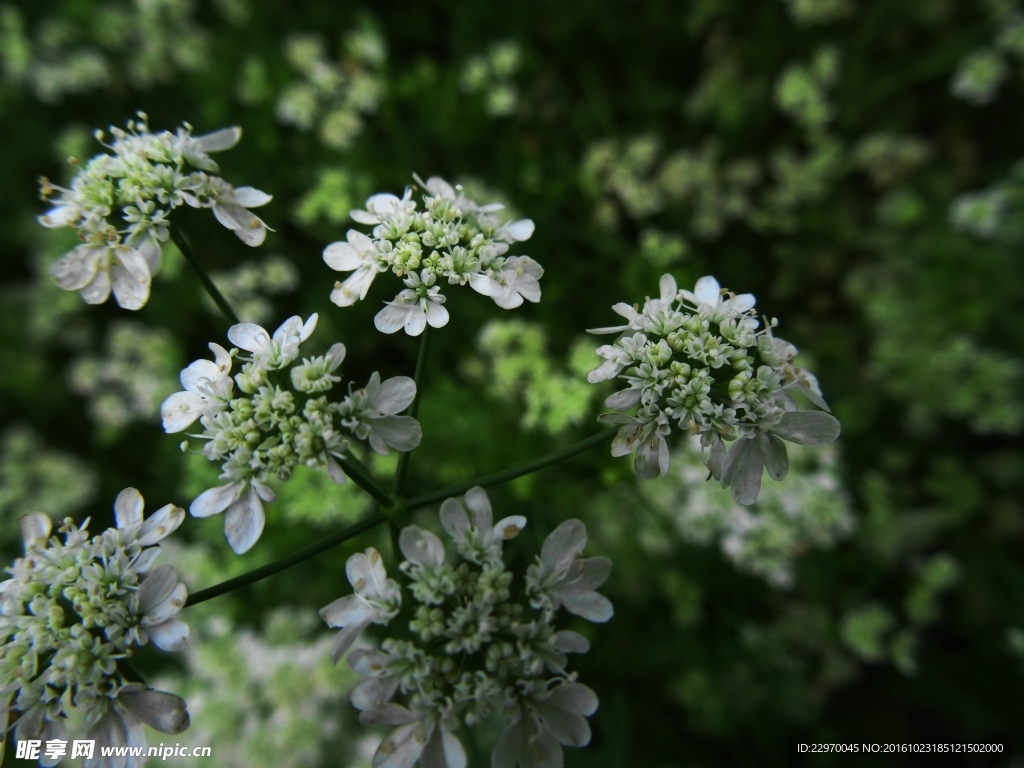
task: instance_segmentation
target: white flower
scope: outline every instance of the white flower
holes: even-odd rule
[[[416,385],[412,378],[402,376],[390,378],[382,382],[379,374],[375,370],[365,388],[350,393],[339,407],[342,424],[349,429],[360,439],[368,440],[373,450],[382,455],[387,455],[389,447],[403,452],[412,450],[420,444],[422,431],[418,421],[412,417],[396,415],[410,406],[416,396]]]
[[[242,135],[242,129],[236,126],[218,130],[202,136],[193,137],[187,130],[177,129],[176,142],[180,147],[184,157],[189,163],[202,170],[215,172],[219,171],[217,165],[206,153],[228,150],[237,145]]]
[[[615,458],[637,451],[633,466],[638,476],[644,479],[650,479],[666,474],[669,466],[669,451],[666,436],[672,432],[666,413],[643,409],[636,417],[617,413],[599,415],[599,422],[622,425],[612,442],[611,453]],[[610,407],[620,406],[631,407],[637,403],[641,394],[640,390],[633,389],[617,393],[606,400],[606,404]]]
[[[171,734],[181,733],[189,727],[190,721],[184,700],[173,694],[154,690],[140,684],[133,683],[119,687],[111,698],[96,699],[87,720],[89,726],[87,737],[96,741],[93,758],[83,760],[83,768],[140,768],[146,762],[145,751],[147,745],[143,725],[147,725],[161,732]],[[142,747],[143,757],[103,756],[103,749],[120,747]]]
[[[460,741],[437,723],[436,718],[427,713],[418,713],[396,704],[390,704],[382,708],[363,712],[359,720],[365,724],[373,724],[399,726],[381,742],[372,759],[372,768],[410,768],[418,762],[424,768],[467,768],[467,759]]]
[[[375,327],[382,332],[389,334],[396,332],[404,327],[407,334],[411,336],[421,335],[428,323],[431,327],[438,328],[445,326],[449,320],[449,314],[443,305],[447,299],[440,293],[440,287],[435,285],[436,278],[435,274],[424,271],[423,279],[415,272],[410,273],[406,279],[406,283],[409,287],[398,294],[395,299],[376,315],[374,321]]]
[[[160,407],[163,427],[167,433],[182,432],[202,416],[215,414],[223,407],[223,403],[231,398],[233,390],[233,382],[230,376],[232,360],[230,355],[220,344],[210,343],[209,347],[215,356],[215,360],[197,360],[181,371],[180,378],[184,391],[175,393],[168,397]]]
[[[153,570],[146,575],[137,591],[129,602],[129,608],[133,615],[140,617],[139,625],[136,629],[139,645],[145,645],[150,639],[161,650],[173,652],[181,650],[187,645],[190,633],[188,625],[174,616],[184,607],[187,596],[187,587],[178,581],[173,566],[165,565]]]
[[[612,306],[613,311],[628,320],[628,324],[624,325],[587,329],[587,333],[598,334],[605,334],[620,333],[628,330],[645,331],[650,328],[651,320],[657,317],[658,313],[669,308],[674,300],[680,295],[674,278],[670,274],[665,274],[659,279],[660,299],[647,298],[643,312],[638,311],[636,307],[621,302]]]
[[[358,223],[375,225],[387,218],[396,214],[409,213],[415,209],[416,205],[411,199],[412,189],[407,189],[402,199],[392,194],[382,193],[371,196],[366,202],[366,210],[351,210],[350,217]]]
[[[146,520],[143,515],[144,499],[137,489],[130,487],[121,491],[115,500],[114,511],[117,530],[121,532],[123,543],[137,542],[140,546],[145,547],[144,554],[152,552],[143,562],[151,563],[160,550],[156,545],[176,530],[184,520],[185,513],[183,509],[172,504],[167,504]],[[142,574],[148,570],[148,565],[135,564],[132,568],[136,573]],[[49,521],[46,517],[46,531],[43,538],[49,535]]]
[[[78,290],[85,301],[90,304],[102,304],[109,298],[112,289],[118,305],[128,310],[137,310],[146,304],[149,296],[151,278],[149,266],[141,251],[126,245],[86,244],[77,247],[50,266],[50,273],[60,287],[69,290]]]
[[[379,553],[372,546],[363,553],[356,553],[349,558],[346,565],[346,575],[355,593],[338,599],[321,609],[320,614],[329,627],[342,628],[335,642],[332,652],[332,658],[335,663],[343,656],[354,641],[370,623],[386,624],[397,615],[401,605],[401,592],[397,583],[388,577]]]
[[[341,307],[350,306],[358,300],[364,299],[376,275],[382,270],[378,267],[375,243],[363,233],[350,229],[347,233],[347,242],[336,242],[327,246],[323,253],[323,260],[334,270],[343,272],[354,271],[343,283],[337,284],[331,295],[332,302]]]
[[[217,195],[213,208],[213,212],[218,221],[233,232],[247,245],[255,247],[263,243],[267,230],[266,224],[248,209],[265,205],[271,201],[272,196],[251,187],[241,187],[235,188],[225,183]]]
[[[755,297],[751,294],[732,295],[725,299],[718,282],[713,276],[704,276],[697,281],[694,291],[683,290],[679,292],[681,297],[691,302],[698,310],[702,316],[716,322],[740,316],[755,306]]]
[[[253,478],[249,480],[240,479],[225,485],[209,489],[200,494],[190,505],[189,512],[195,517],[206,517],[225,512],[225,535],[232,549],[238,554],[246,553],[260,539],[265,523],[265,512],[261,501],[272,502],[276,496],[269,487]]]
[[[556,612],[561,607],[589,621],[600,623],[606,622],[613,616],[613,607],[609,600],[594,590],[606,581],[610,573],[611,561],[603,557],[579,559],[587,540],[586,528],[580,520],[570,519],[559,525],[545,540],[537,563],[529,567],[527,574],[527,590],[533,606]]]
[[[465,503],[473,517],[471,522],[464,508],[455,498],[449,498],[443,502],[440,512],[441,523],[445,530],[453,539],[459,552],[470,561],[480,564],[486,561],[501,561],[503,542],[514,538],[527,524],[526,518],[521,515],[508,516],[493,525],[492,508],[487,493],[478,485],[465,493]]]
[[[316,327],[318,315],[314,312],[304,324],[300,316],[294,316],[285,321],[271,336],[264,328],[253,323],[242,323],[231,326],[228,332],[228,339],[238,347],[251,353],[253,363],[259,368],[270,370],[284,368],[299,357],[299,344],[308,339]]]
[[[586,746],[590,742],[591,732],[586,719],[598,709],[597,695],[587,686],[572,681],[557,685],[549,690],[544,687],[523,697],[521,706],[517,714],[498,739],[491,760],[491,768],[554,768],[563,764],[562,745],[578,747]]]
[[[489,294],[498,306],[504,309],[512,309],[521,305],[524,299],[536,303],[540,301],[541,293],[539,280],[543,275],[544,271],[540,264],[527,256],[515,256],[507,259],[501,269],[496,272],[492,278],[499,290]]]

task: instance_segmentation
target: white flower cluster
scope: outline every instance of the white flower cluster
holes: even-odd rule
[[[106,146],[113,153],[96,155],[76,174],[69,189],[58,187],[41,179],[41,197],[47,201],[58,191],[53,208],[38,221],[49,228],[75,226],[83,243],[55,262],[50,271],[60,288],[79,291],[87,304],[103,304],[112,292],[121,308],[139,310],[148,300],[152,275],[158,271],[161,261],[161,244],[169,237],[168,213],[184,204],[197,208],[212,208],[215,217],[249,246],[259,246],[265,238],[266,225],[248,209],[269,203],[271,196],[251,187],[236,188],[218,176],[208,174],[219,169],[208,153],[232,148],[242,136],[237,126],[194,138],[187,124],[176,132],[151,133],[143,112],[138,121],[128,121],[128,131],[112,128],[114,143]]]
[[[590,644],[584,636],[571,630],[556,631],[553,625],[560,607],[592,622],[607,622],[614,612],[609,600],[595,591],[608,577],[611,563],[607,558],[579,559],[587,540],[582,521],[566,520],[547,537],[536,563],[528,568],[522,598],[511,600],[513,575],[503,566],[503,543],[517,535],[527,522],[523,516],[510,516],[493,525],[491,504],[482,487],[467,491],[464,504],[449,497],[441,507],[441,522],[463,560],[457,568],[446,562],[444,543],[436,535],[412,525],[403,529],[398,542],[406,559],[399,567],[409,580],[405,590],[415,608],[408,626],[414,640],[386,639],[379,649],[358,648],[348,655],[348,664],[364,678],[350,695],[363,723],[398,726],[379,746],[372,763],[375,768],[420,765],[436,768],[465,768],[467,759],[454,731],[462,721],[471,728],[499,711],[509,720],[492,754],[492,766],[503,768],[562,765],[562,745],[585,746],[591,738],[587,719],[599,706],[595,693],[566,671],[566,653],[586,653]],[[370,623],[386,625],[400,614],[404,591],[395,580],[388,578],[379,553],[371,548],[348,559],[347,576],[356,593],[338,599],[320,611],[328,626],[341,627],[332,655],[337,662]],[[393,701],[400,692],[405,703]]]
[[[324,261],[334,270],[353,273],[343,282],[338,282],[330,297],[335,304],[345,308],[364,298],[377,274],[390,271],[402,278],[406,287],[375,318],[375,327],[386,334],[404,328],[408,335],[420,335],[428,324],[436,329],[447,324],[449,317],[439,283],[443,277],[452,285],[469,285],[476,291],[493,299],[497,305],[507,310],[520,306],[524,300],[539,302],[541,294],[539,282],[544,269],[529,256],[505,256],[513,242],[528,240],[535,228],[531,219],[503,222],[495,213],[504,207],[500,204],[479,205],[467,197],[460,186],[453,187],[438,176],[425,182],[415,177],[424,190],[424,209],[419,212],[409,187],[401,199],[391,194],[376,194],[367,200],[365,209],[350,212],[356,222],[374,226],[372,238],[356,230],[348,230],[346,242],[334,242],[324,250]]]
[[[340,403],[330,402],[326,395],[341,379],[336,373],[346,354],[345,345],[336,342],[325,355],[305,358],[298,364],[300,345],[313,333],[318,317],[315,313],[304,323],[297,315],[289,319],[272,334],[252,323],[233,324],[227,336],[236,347],[229,351],[214,342],[209,345],[216,360],[196,360],[181,372],[182,391],[171,395],[160,408],[165,432],[183,432],[198,419],[205,432],[194,436],[207,441],[201,453],[211,461],[222,462],[222,485],[203,492],[190,506],[191,515],[204,517],[225,512],[225,534],[234,551],[240,554],[249,550],[261,536],[265,521],[262,501],[273,502],[274,492],[265,484],[270,476],[286,481],[299,464],[325,469],[334,482],[342,484],[346,477],[337,461],[350,447],[341,428],[385,456],[390,448],[406,452],[418,446],[422,435],[419,423],[413,417],[397,415],[411,404],[417,391],[412,378],[395,377],[382,381],[375,371],[364,388],[350,392]],[[234,358],[244,361],[240,373],[230,376]],[[240,350],[250,354],[240,358]]]
[[[606,399],[605,405],[618,413],[601,415],[602,422],[622,425],[612,444],[612,456],[623,456],[636,450],[634,468],[642,479],[665,475],[669,466],[668,436],[674,423],[689,434],[700,435],[702,448],[710,448],[709,468],[713,477],[732,489],[734,499],[743,505],[756,502],[765,467],[774,480],[781,480],[789,469],[785,445],[780,438],[807,446],[833,442],[839,434],[839,422],[829,414],[814,375],[792,364],[797,348],[770,333],[776,322],[759,332],[752,294],[735,295],[720,288],[716,278],[707,275],[698,281],[694,291],[678,290],[671,274],[660,279],[660,299],[647,299],[642,310],[620,302],[612,309],[627,320],[627,325],[590,330],[594,333],[622,333],[616,343],[599,347],[596,352],[606,361],[587,376],[591,384],[619,377],[629,386]],[[799,411],[791,393],[797,390],[824,411]],[[635,416],[623,413],[637,407]],[[735,441],[727,450],[725,443]]]
[[[169,504],[144,521],[142,495],[132,487],[120,492],[114,506],[116,527],[90,538],[85,520],[80,529],[67,517],[60,528],[64,542],[51,535],[51,521],[43,512],[27,514],[19,520],[26,553],[7,569],[12,578],[0,584],[0,689],[4,698],[4,709],[19,711],[15,739],[66,740],[69,708],[83,714],[90,738],[100,746],[146,746],[143,723],[166,733],[179,733],[190,725],[185,703],[180,697],[142,685],[128,662],[134,648],[150,641],[163,651],[179,651],[188,643],[189,627],[175,616],[184,605],[188,592],[169,565],[153,567],[161,548],[157,544],[173,532],[184,519],[184,510]],[[43,756],[39,763],[50,767],[61,761]]]

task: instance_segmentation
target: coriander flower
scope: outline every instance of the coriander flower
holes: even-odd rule
[[[0,584],[0,687],[5,693],[7,711],[20,713],[15,725],[17,739],[68,740],[67,720],[72,709],[83,715],[88,737],[102,746],[146,746],[142,723],[167,733],[179,733],[190,724],[184,700],[172,694],[153,690],[137,682],[128,661],[136,647],[151,643],[162,650],[176,651],[186,647],[189,629],[177,616],[188,594],[170,565],[153,567],[162,541],[182,523],[185,511],[168,503],[149,518],[143,517],[144,502],[139,492],[131,487],[120,492],[114,504],[116,527],[90,537],[87,520],[79,528],[67,517],[59,530],[65,538],[51,537],[52,523],[47,515],[35,511],[19,520],[26,553],[7,569],[12,578]],[[125,764],[95,759],[93,765]],[[39,765],[57,764],[43,755]]]
[[[189,435],[204,441],[202,455],[221,464],[221,485],[206,490],[193,501],[189,512],[198,518],[225,513],[225,534],[232,549],[241,555],[258,542],[265,524],[264,504],[273,502],[276,496],[267,483],[272,476],[285,482],[300,464],[325,471],[336,484],[347,480],[339,462],[349,449],[349,437],[367,441],[376,452],[386,454],[390,448],[405,452],[417,447],[423,434],[417,420],[399,414],[415,400],[416,384],[406,376],[382,380],[375,371],[365,388],[349,392],[340,402],[332,402],[327,395],[342,378],[337,372],[347,353],[344,344],[336,343],[323,355],[300,358],[301,347],[316,329],[317,314],[305,320],[295,315],[284,322],[273,334],[253,323],[238,323],[229,329],[228,338],[236,346],[229,350],[211,343],[216,360],[196,360],[181,373],[184,391],[170,395],[161,408],[164,430],[170,434],[187,430],[198,420],[203,432]],[[232,379],[232,361],[243,363]]]
[[[337,306],[349,306],[364,298],[377,274],[391,272],[403,279],[405,287],[375,318],[375,327],[387,334],[403,329],[410,335],[420,335],[428,325],[440,329],[450,320],[440,286],[442,277],[451,285],[468,285],[479,293],[491,297],[500,308],[513,309],[525,301],[539,302],[542,267],[528,256],[505,256],[511,244],[529,239],[535,229],[532,220],[503,221],[495,214],[504,207],[499,204],[480,205],[467,197],[461,187],[454,187],[437,176],[424,181],[414,176],[423,192],[423,210],[418,210],[409,187],[402,198],[387,193],[369,197],[365,209],[350,212],[357,223],[373,226],[371,236],[349,229],[346,240],[330,244],[324,251],[324,261],[334,270],[352,273],[342,282],[337,282],[330,298]]]
[[[454,733],[461,724],[472,727],[499,713],[509,721],[491,757],[491,766],[561,765],[562,745],[585,746],[591,737],[585,718],[597,710],[597,696],[567,671],[567,653],[587,653],[590,643],[576,631],[555,629],[561,607],[592,621],[606,621],[612,616],[611,604],[593,590],[607,578],[610,564],[605,558],[579,559],[586,540],[585,527],[576,519],[562,524],[547,538],[537,563],[526,575],[526,590],[512,590],[513,574],[504,567],[502,545],[525,527],[526,519],[515,514],[493,525],[491,504],[484,489],[477,487],[469,490],[463,501],[448,498],[441,507],[441,524],[464,561],[456,565],[448,561],[444,542],[435,534],[410,524],[401,530],[398,544],[405,559],[398,567],[409,579],[405,586],[388,579],[377,551],[353,555],[347,567],[355,592],[332,603],[320,612],[329,626],[342,627],[333,656],[336,662],[370,622],[386,626],[396,619],[404,599],[415,609],[408,624],[412,639],[386,638],[378,648],[358,648],[348,653],[347,662],[361,679],[350,695],[362,724],[394,726],[371,761],[378,768],[413,765],[464,768],[467,756]]]
[[[620,379],[628,386],[607,398],[604,404],[614,412],[600,416],[602,422],[621,425],[611,447],[614,457],[636,452],[634,467],[639,478],[663,476],[669,469],[668,438],[674,427],[701,437],[702,448],[711,450],[707,464],[714,478],[730,489],[740,504],[752,504],[757,498],[764,469],[774,480],[782,480],[789,466],[784,441],[817,446],[837,439],[840,425],[829,413],[815,376],[793,364],[797,348],[772,334],[775,320],[759,332],[752,294],[735,295],[721,288],[713,276],[701,277],[693,291],[678,290],[671,274],[660,278],[660,297],[646,300],[642,311],[621,303],[612,309],[629,322],[624,325],[593,329],[592,333],[620,333],[619,339],[596,350],[606,360],[588,375],[589,382]],[[821,411],[799,411],[794,394],[799,392]]]
[[[346,567],[346,575],[355,592],[351,595],[340,598],[320,610],[320,614],[329,627],[342,628],[335,642],[332,652],[332,658],[335,663],[344,655],[357,637],[372,623],[385,625],[396,616],[401,606],[401,592],[397,582],[387,576],[380,554],[372,546],[363,553],[356,553],[349,558]]]
[[[211,208],[216,218],[249,246],[263,243],[267,226],[247,209],[267,204],[272,197],[250,187],[236,188],[221,178],[207,173],[218,169],[207,153],[233,148],[242,135],[240,128],[230,128],[194,138],[188,125],[173,134],[167,131],[151,133],[144,113],[138,121],[129,121],[127,131],[112,127],[113,144],[105,145],[111,154],[99,154],[84,165],[66,189],[41,179],[41,195],[54,206],[38,220],[46,228],[74,227],[83,243],[53,264],[50,271],[58,285],[67,290],[77,290],[88,304],[103,304],[112,293],[121,308],[136,310],[147,304],[152,277],[160,268],[162,243],[169,239],[169,213],[184,204],[199,208]],[[98,130],[97,137],[102,141],[104,134]]]

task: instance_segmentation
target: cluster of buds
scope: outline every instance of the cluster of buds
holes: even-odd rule
[[[0,584],[0,693],[4,698],[4,710],[19,712],[15,739],[67,742],[67,716],[72,708],[84,716],[89,738],[104,746],[146,746],[143,723],[166,733],[179,733],[190,725],[184,701],[173,694],[154,690],[141,683],[129,663],[133,648],[151,642],[163,651],[179,651],[188,643],[189,627],[176,617],[188,597],[185,585],[179,582],[172,566],[153,566],[161,548],[157,544],[173,532],[184,519],[184,509],[168,504],[144,520],[142,496],[134,487],[121,491],[114,505],[116,527],[90,538],[87,519],[79,528],[67,517],[59,529],[65,541],[51,535],[52,523],[44,513],[30,513],[19,520],[26,553],[7,569],[12,578]],[[40,764],[55,765],[58,759],[42,758]]]
[[[240,554],[249,550],[260,537],[266,520],[262,501],[271,502],[275,495],[266,483],[271,476],[286,481],[299,464],[323,470],[339,485],[347,479],[339,463],[349,448],[348,436],[367,442],[378,453],[387,455],[389,448],[407,452],[418,446],[422,435],[419,423],[413,417],[397,415],[414,401],[417,387],[410,377],[394,377],[383,381],[375,371],[364,389],[350,390],[341,402],[332,402],[327,395],[342,378],[336,373],[345,356],[345,345],[336,342],[324,355],[305,358],[299,364],[300,344],[309,338],[318,322],[316,313],[305,322],[293,315],[272,334],[254,323],[240,323],[229,328],[228,339],[236,346],[229,351],[214,342],[209,345],[216,360],[196,360],[180,373],[184,390],[171,395],[160,408],[165,432],[184,432],[198,419],[205,431],[192,436],[206,441],[201,453],[209,460],[221,463],[223,485],[204,491],[190,506],[191,514],[200,518],[225,512],[225,533],[232,548]],[[244,364],[232,378],[231,370],[236,358]]]
[[[363,723],[397,726],[379,747],[373,765],[466,766],[466,757],[454,731],[462,724],[471,727],[498,713],[509,721],[495,746],[491,765],[562,765],[562,745],[585,746],[591,738],[587,719],[598,707],[596,694],[567,671],[567,654],[589,651],[588,639],[575,631],[554,629],[560,608],[593,622],[607,622],[613,614],[612,604],[595,590],[608,578],[611,563],[607,558],[579,559],[586,542],[586,529],[580,520],[566,520],[548,536],[535,563],[528,568],[519,598],[512,599],[513,574],[505,568],[502,546],[527,524],[523,516],[510,516],[494,524],[489,500],[482,487],[468,490],[463,503],[450,498],[442,505],[440,519],[462,561],[457,567],[446,562],[445,546],[439,537],[414,525],[403,528],[398,541],[405,560],[398,566],[408,581],[403,587],[387,576],[380,554],[372,548],[349,558],[346,573],[355,593],[336,600],[320,611],[329,626],[341,628],[332,654],[337,662],[369,624],[387,625],[401,614],[405,595],[410,639],[387,639],[377,648],[359,647],[348,654],[348,664],[363,678],[350,695]]]
[[[371,237],[356,230],[348,230],[346,242],[334,242],[325,249],[323,259],[333,270],[353,273],[343,282],[338,282],[330,297],[335,304],[344,308],[365,297],[377,273],[391,272],[403,279],[405,287],[375,318],[375,326],[384,333],[393,333],[404,327],[408,335],[420,335],[428,324],[436,329],[447,324],[449,318],[440,284],[442,279],[453,285],[469,285],[476,291],[493,299],[498,306],[508,310],[520,306],[524,300],[539,302],[541,293],[539,282],[544,268],[527,256],[505,256],[513,242],[528,240],[535,228],[532,220],[503,221],[495,214],[504,207],[500,204],[480,205],[467,197],[460,186],[453,187],[438,176],[424,182],[415,176],[423,191],[424,210],[418,210],[409,187],[402,198],[389,194],[378,194],[367,199],[366,210],[352,210],[351,217],[358,223],[374,226]]]
[[[41,180],[41,197],[55,206],[38,220],[46,227],[75,227],[83,243],[55,262],[50,271],[60,288],[79,291],[88,304],[104,303],[112,291],[119,306],[135,311],[147,303],[152,276],[159,270],[162,244],[169,236],[169,212],[184,204],[197,208],[211,208],[216,218],[250,247],[262,244],[267,228],[249,209],[269,203],[272,196],[250,187],[235,187],[214,174],[219,169],[208,153],[229,149],[241,139],[241,128],[229,128],[193,138],[188,124],[174,132],[150,133],[145,114],[139,112],[139,120],[127,122],[127,131],[112,127],[113,143],[106,146],[111,154],[100,154],[88,161],[74,177],[69,188],[58,187],[45,178]],[[106,134],[97,130],[97,138],[102,142]]]
[[[787,474],[788,460],[784,440],[804,445],[819,445],[836,440],[840,423],[830,415],[814,375],[794,365],[796,347],[772,334],[775,318],[760,332],[752,294],[735,295],[721,288],[713,276],[701,277],[693,291],[677,289],[675,280],[667,274],[660,279],[660,298],[647,299],[642,310],[620,302],[612,309],[627,320],[625,325],[594,329],[589,332],[621,334],[614,344],[601,346],[595,351],[606,360],[587,377],[591,383],[619,378],[629,386],[606,399],[605,405],[616,412],[599,417],[606,423],[622,425],[612,444],[612,456],[623,456],[635,451],[635,472],[644,479],[664,475],[670,466],[667,439],[675,426],[689,434],[700,435],[702,451],[709,448],[708,470],[725,487],[731,487],[736,502],[750,505],[757,500],[764,468],[775,481]],[[822,411],[799,411],[793,393],[799,392]],[[624,413],[636,408],[634,416]]]

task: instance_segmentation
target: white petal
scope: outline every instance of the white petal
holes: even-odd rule
[[[188,644],[190,633],[189,626],[184,622],[175,618],[171,618],[159,624],[146,626],[146,631],[151,641],[160,649],[167,652],[177,652],[184,649]]]
[[[328,266],[337,271],[351,271],[363,267],[364,259],[360,253],[348,242],[340,241],[329,244],[323,251],[323,259]]]
[[[302,342],[306,341],[312,334],[315,330],[318,320],[318,313],[312,313],[302,326],[299,336],[299,341]]]
[[[240,140],[242,133],[242,129],[236,126],[222,129],[200,136],[193,138],[203,152],[214,152],[226,150],[235,146]]]
[[[820,445],[833,442],[839,436],[841,429],[840,423],[830,414],[820,411],[802,411],[786,413],[772,431],[777,435],[785,440],[803,445]]]
[[[419,715],[396,703],[388,703],[382,707],[362,712],[359,717],[361,723],[367,725],[379,725],[396,726],[415,722],[419,720]]]
[[[489,276],[477,273],[470,274],[470,285],[472,289],[485,296],[494,297],[499,295],[505,290],[499,283]]]
[[[141,576],[145,576],[161,552],[160,546],[151,546],[143,550],[132,564],[129,570]]]
[[[604,402],[605,406],[615,411],[621,412],[628,411],[639,403],[641,398],[641,390],[632,388],[619,391],[608,397]]]
[[[611,444],[611,454],[614,458],[627,455],[638,448],[642,443],[645,433],[649,432],[648,425],[637,423],[634,418],[630,417],[630,423],[624,424],[617,433]],[[609,420],[605,423],[616,423]],[[616,414],[608,414],[609,418]]]
[[[357,684],[350,694],[350,703],[358,710],[372,710],[379,709],[385,706],[396,692],[399,685],[399,676],[393,676],[381,677],[377,676],[364,679]]]
[[[440,728],[435,728],[423,751],[420,761],[421,768],[466,768],[467,762],[466,756],[461,743],[453,734],[448,733]]]
[[[773,434],[768,433],[766,436],[768,440],[765,453],[765,465],[769,475],[773,479],[780,482],[786,475],[788,471],[788,460],[787,449],[785,443]]]
[[[534,232],[535,228],[534,222],[530,219],[525,219],[508,223],[503,229],[504,233],[513,241],[524,241],[529,239]]]
[[[401,452],[407,452],[413,450],[420,444],[422,437],[422,427],[416,419],[408,416],[386,416],[381,418],[373,419],[371,438],[377,438],[389,447]]]
[[[139,614],[145,614],[161,603],[171,597],[178,582],[174,568],[170,565],[163,565],[150,572],[143,581],[136,594],[138,605]]]
[[[262,352],[269,349],[270,335],[264,328],[253,323],[240,323],[231,326],[228,332],[228,338],[234,345],[246,351],[253,352]]]
[[[563,630],[552,634],[553,646],[557,651],[565,653],[587,653],[590,649],[590,644],[588,639],[580,633],[570,630]]]
[[[412,525],[402,529],[399,539],[399,546],[406,559],[414,563],[429,566],[439,566],[444,562],[445,554],[443,545],[439,538],[433,533]]]
[[[249,186],[235,188],[233,191],[233,198],[236,203],[246,208],[259,207],[267,204],[272,200],[272,196],[264,192]]]
[[[454,498],[447,498],[442,504],[440,511],[440,518],[442,526],[447,533],[456,541],[464,539],[470,525],[469,517],[461,504]]]
[[[660,297],[663,301],[674,299],[678,291],[676,282],[674,278],[671,274],[665,274],[659,279]]]
[[[336,638],[332,648],[332,661],[336,664],[344,655],[354,641],[371,622],[368,617],[365,621],[345,626]]]
[[[449,321],[449,314],[446,308],[440,302],[428,302],[426,310],[426,319],[428,324],[434,328],[440,328],[445,326]]]
[[[586,529],[581,520],[571,519],[563,522],[546,538],[542,546],[541,557],[542,563],[549,572],[557,573],[565,570],[583,552],[587,539]]]
[[[49,537],[52,527],[51,519],[45,514],[41,512],[33,512],[19,517],[19,526],[23,541],[26,550],[32,545],[38,542],[43,543]]]
[[[109,298],[111,287],[111,282],[109,270],[105,269],[99,269],[95,273],[91,282],[80,290],[80,294],[84,301],[89,304],[94,305],[102,304]]]
[[[596,623],[604,623],[610,620],[614,614],[614,610],[612,604],[605,596],[593,591],[582,592],[559,595],[561,601],[566,610],[589,621]]]
[[[753,294],[741,294],[729,300],[728,304],[731,309],[736,312],[741,313],[745,312],[755,306],[756,300]]]
[[[420,335],[425,329],[427,320],[425,312],[417,306],[411,311],[407,312],[405,319],[404,328],[407,335],[414,336]]]
[[[116,258],[111,265],[110,270],[113,291],[118,304],[125,309],[136,310],[144,306],[149,297],[151,277],[145,259],[139,251],[125,246],[115,249]]]
[[[128,711],[142,722],[163,733],[176,734],[185,730],[190,726],[186,703],[182,698],[170,693],[148,689],[142,690],[122,690],[118,695],[118,699]]]
[[[611,561],[605,557],[595,557],[576,561],[570,569],[563,586],[559,588],[560,593],[592,591],[606,582],[610,575],[611,567]]]
[[[519,514],[501,519],[492,529],[493,533],[501,540],[510,540],[516,537],[526,525],[527,519]]]
[[[383,381],[378,389],[370,400],[369,405],[376,410],[385,415],[394,415],[406,409],[414,401],[416,394],[416,384],[412,378],[404,376],[396,376]]]
[[[704,276],[698,280],[694,291],[694,295],[699,302],[713,306],[717,306],[720,298],[720,286],[717,280],[712,276]]]
[[[145,261],[150,275],[156,275],[161,267],[162,255],[161,247],[155,238],[147,236],[136,248],[143,257]]]
[[[729,449],[723,472],[723,485],[731,487],[732,494],[737,503],[749,505],[755,502],[759,493],[764,465],[764,452],[761,435],[756,435],[750,439],[740,439]]]
[[[338,598],[320,610],[319,614],[328,626],[332,628],[337,628],[361,623],[369,620],[371,609],[358,595],[352,594]]]
[[[143,522],[138,532],[138,543],[145,547],[151,547],[169,537],[178,527],[185,518],[185,511],[180,507],[176,507],[172,504],[167,504],[156,511],[154,515]]]
[[[387,334],[391,334],[396,332],[404,326],[406,322],[406,318],[410,311],[409,305],[399,304],[389,304],[374,317],[374,325],[380,331]],[[418,308],[414,307],[411,310],[419,312]],[[334,297],[332,293],[332,301]]]
[[[466,491],[465,498],[466,507],[472,512],[473,520],[473,524],[481,531],[485,531],[492,527],[493,518],[492,507],[486,492],[481,486],[476,486]]]
[[[357,210],[359,209],[350,211],[351,218],[358,223],[372,225],[376,225],[379,221],[378,217],[363,210]]]
[[[143,517],[144,501],[141,494],[137,489],[130,487],[119,492],[114,504],[116,527],[120,529],[126,529],[133,525],[141,524]]]
[[[330,296],[331,300],[335,305],[343,307],[350,306],[359,300],[364,299],[377,273],[374,269],[365,267],[356,270],[339,286],[335,287]]]
[[[80,245],[51,265],[49,272],[59,286],[67,290],[80,290],[90,283],[95,276],[100,264],[100,254],[94,249],[87,245]]]
[[[622,365],[613,359],[606,359],[600,366],[589,373],[587,378],[589,383],[597,383],[615,378],[622,369]],[[588,332],[593,333],[601,333],[605,329],[589,329]]]
[[[262,503],[255,491],[249,488],[242,494],[240,498],[227,508],[225,516],[225,534],[230,545],[237,554],[242,554],[248,551],[258,540],[263,530],[265,523],[265,515]]]
[[[394,731],[381,743],[372,759],[372,768],[411,768],[419,759],[422,753],[427,734],[422,733],[422,723],[417,721],[400,727]]]
[[[194,517],[205,517],[214,515],[224,511],[236,500],[243,489],[245,480],[240,480],[228,485],[212,488],[205,491],[191,503],[189,511]]]
[[[161,415],[163,428],[167,434],[180,432],[186,429],[198,419],[206,404],[200,396],[191,392],[177,392],[168,397],[161,406]]]
[[[170,595],[157,605],[147,611],[141,622],[142,626],[158,625],[168,620],[177,614],[184,606],[188,596],[187,586],[180,582],[175,585]]]
[[[342,468],[333,456],[328,455],[326,462],[326,471],[331,480],[337,485],[341,485],[345,483],[347,479]]]
[[[667,443],[663,436],[655,432],[651,432],[638,446],[634,462],[634,468],[637,476],[643,479],[653,479],[666,474],[669,467],[669,452]]]

